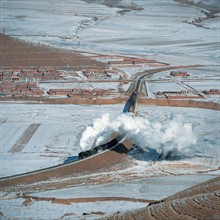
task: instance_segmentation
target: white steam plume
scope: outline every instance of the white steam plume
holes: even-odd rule
[[[128,139],[131,139],[137,145],[144,149],[151,148],[155,149],[158,151],[162,151],[165,153],[171,151],[176,151],[183,152],[189,150],[190,146],[196,143],[196,138],[192,130],[192,125],[189,123],[184,123],[182,118],[180,115],[176,115],[170,116],[169,120],[163,122],[151,121],[145,118],[138,116],[134,117],[132,113],[122,114],[118,115],[116,118],[112,119],[109,113],[101,115],[101,118],[94,120],[93,125],[87,127],[83,133],[80,141],[80,145],[83,150],[87,150],[93,147],[98,145],[104,141],[107,142],[110,136],[113,132],[117,132],[119,134],[126,134]]]

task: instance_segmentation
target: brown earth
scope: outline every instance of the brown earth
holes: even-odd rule
[[[25,199],[25,204],[29,204],[31,200],[32,201],[49,201],[53,203],[57,203],[66,205],[70,205],[73,203],[84,203],[95,202],[102,201],[100,202],[107,201],[124,201],[139,202],[146,203],[155,202],[152,200],[140,199],[125,197],[97,197],[79,198],[69,198],[65,199],[52,197],[43,197],[26,195],[22,195],[17,197]]]
[[[107,99],[103,98],[99,99],[89,99],[83,98],[85,99],[67,98],[63,99],[61,98],[53,99],[45,97],[44,97],[19,96],[21,97],[0,97],[0,101],[4,102],[5,101],[19,101],[19,103],[22,101],[26,102],[26,101],[35,103],[54,104],[74,104],[78,105],[78,104],[99,105],[118,104],[122,103],[125,104],[127,100],[127,96],[126,98],[117,98]],[[220,110],[220,105],[219,103],[209,102],[200,101],[186,100],[182,100],[152,99],[138,98],[137,102],[138,104],[147,105],[165,106],[180,107],[200,108],[207,109]]]
[[[65,67],[69,66],[74,70],[78,70],[83,68],[87,68],[104,67],[105,64],[88,58],[88,57],[83,56],[78,53],[65,50],[57,49],[52,48],[47,46],[36,45],[29,43],[4,35],[0,33],[0,46],[1,50],[0,55],[0,67],[42,67]]]
[[[106,151],[93,157],[86,158],[69,164],[60,165],[42,170],[38,172],[36,171],[10,177],[2,178],[0,180],[0,191],[32,191],[37,190],[56,189],[78,185],[82,184],[101,183],[105,182],[110,178],[112,178],[109,172],[127,168],[132,166],[133,161],[126,156],[127,151],[131,146],[124,142],[123,141],[124,145],[120,144],[112,150]]]
[[[106,218],[101,218],[104,220],[144,220],[148,219],[151,220],[160,219],[164,219],[168,220],[173,219],[177,220],[178,219],[188,220],[195,219],[204,219],[215,220],[220,219],[220,177],[215,178],[197,185],[189,188],[165,199],[164,200],[151,203],[145,208],[114,215]]]

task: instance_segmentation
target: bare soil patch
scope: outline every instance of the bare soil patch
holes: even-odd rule
[[[164,200],[151,203],[145,208],[139,209],[135,211],[131,211],[124,213],[114,215],[103,219],[110,220],[133,220],[137,219],[141,220],[150,219],[187,219],[219,219],[220,207],[219,203],[220,199],[220,176],[211,180],[207,181],[195,186],[189,188],[165,199]]]
[[[154,202],[154,200],[150,200],[134,198],[124,197],[97,197],[79,198],[70,198],[66,199],[51,197],[39,197],[35,196],[23,195],[21,198],[27,199],[25,200],[25,204],[29,204],[31,200],[32,201],[50,201],[53,203],[55,203],[67,205],[71,205],[71,203],[82,203],[95,202],[102,201],[100,202],[107,201],[123,201],[140,202],[147,203]]]
[[[0,33],[0,46],[1,50],[0,57],[0,67],[48,67],[46,66],[55,67],[66,67],[68,66],[75,70],[83,69],[81,67],[89,68],[104,67],[105,64],[88,58],[79,54],[80,53],[64,50],[51,48],[51,47],[40,45],[36,45],[29,43],[4,35]]]

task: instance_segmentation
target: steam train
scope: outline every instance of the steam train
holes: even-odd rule
[[[116,138],[114,139],[113,140],[109,142],[98,146],[93,148],[93,149],[81,152],[78,154],[78,158],[81,159],[89,157],[98,153],[106,150],[111,148],[119,143],[117,139]]]

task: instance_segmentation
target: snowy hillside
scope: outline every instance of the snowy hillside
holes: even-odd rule
[[[190,63],[197,64],[219,64],[219,24],[219,15],[208,11],[210,8],[218,8],[218,1],[203,1],[200,5],[196,0],[194,5],[184,4],[169,0],[146,1],[142,0],[134,1],[113,1],[117,3],[108,7],[109,4],[100,4],[104,1],[82,1],[78,0],[72,1],[52,1],[46,0],[32,1],[16,0],[14,1],[3,1],[1,4],[1,32],[21,38],[32,42],[68,48],[73,50],[77,49],[82,50],[101,51],[128,54],[155,56],[165,61],[176,64]],[[134,10],[131,8],[133,3]],[[203,8],[207,6],[208,9]]]

